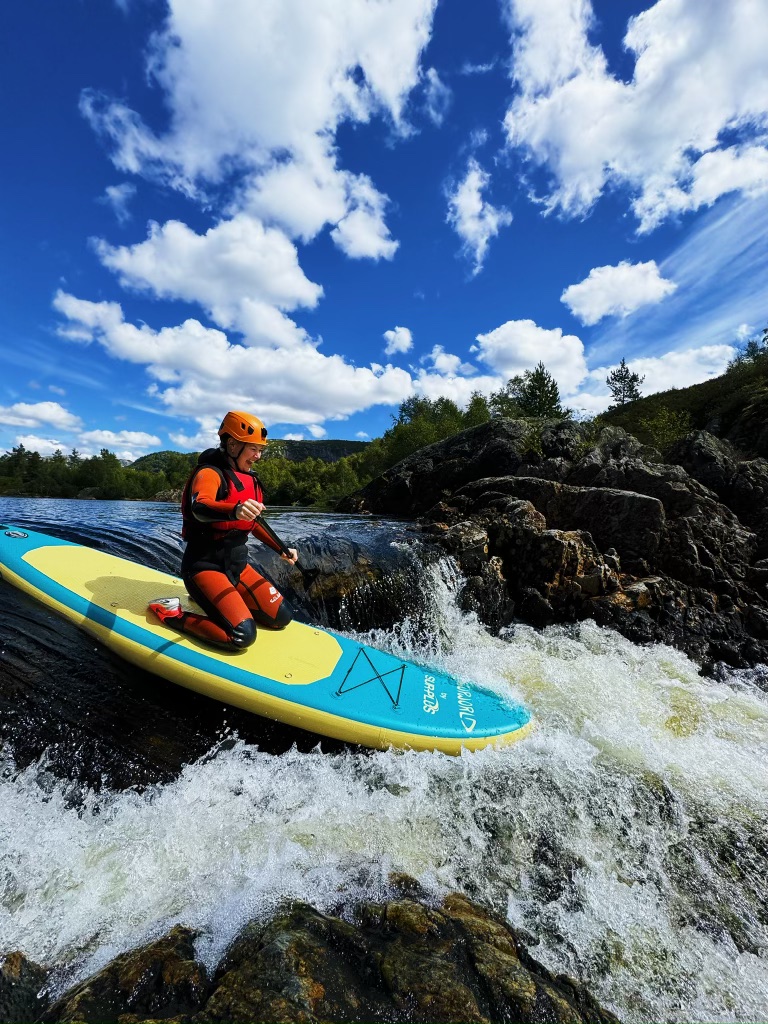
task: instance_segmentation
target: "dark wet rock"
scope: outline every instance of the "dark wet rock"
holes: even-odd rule
[[[717,662],[743,668],[768,661],[768,464],[764,459],[740,460],[735,449],[700,430],[673,447],[670,462],[617,427],[604,428],[596,438],[589,426],[570,422],[544,423],[532,440],[530,424],[498,419],[430,446],[398,464],[346,501],[349,508],[422,517],[422,532],[455,557],[467,577],[461,604],[494,630],[517,619],[538,626],[592,618],[637,642],[665,642],[681,648],[710,671]]]
[[[178,926],[158,942],[117,958],[103,970],[59,999],[42,1019],[46,1021],[187,1024],[274,1022],[313,1024],[360,1021],[487,1024],[504,1021],[526,1024],[617,1024],[617,1018],[601,1007],[579,982],[564,975],[553,975],[527,953],[523,937],[498,917],[458,893],[451,893],[440,906],[431,901],[417,881],[402,874],[389,878],[394,898],[382,903],[363,903],[346,910],[344,917],[325,914],[302,902],[287,903],[270,920],[246,924],[227,951],[209,986],[204,968],[194,960],[193,931]]]
[[[668,454],[669,460],[682,466],[689,475],[714,492],[723,503],[733,510],[742,522],[756,533],[760,539],[758,547],[757,558],[764,558],[768,553],[768,462],[765,458],[743,459],[732,445],[704,431],[695,431],[673,445]]]
[[[287,906],[266,924],[249,924],[232,944],[215,977],[213,995],[194,1020],[238,1022],[273,1021],[310,1023],[332,1021],[497,1022],[615,1022],[576,981],[564,976],[554,976],[528,955],[512,928],[460,894],[451,894],[441,907],[428,906],[413,894],[381,904],[363,904],[355,909],[351,921],[324,914],[301,902]]]
[[[193,943],[196,933],[187,928],[177,926],[166,936],[148,945],[119,956],[98,973],[75,987],[55,1002],[40,1019],[47,1022],[92,1022],[96,1024],[127,1024],[131,1021],[183,1019],[202,1008],[208,991],[208,979],[205,967],[195,960]]]
[[[26,958],[21,952],[16,951],[6,954],[0,961],[0,1024],[16,1024],[20,1022],[36,1020],[44,1010],[48,1001],[43,991],[47,976],[45,969]]]

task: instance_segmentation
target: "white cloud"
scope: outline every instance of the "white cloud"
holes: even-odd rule
[[[57,311],[82,333],[101,345],[111,356],[144,366],[153,382],[148,393],[172,415],[198,421],[206,432],[214,434],[224,409],[249,407],[268,423],[320,424],[326,419],[344,417],[379,404],[398,404],[413,393],[413,383],[408,372],[392,366],[356,367],[337,355],[323,356],[311,342],[285,347],[257,348],[230,342],[222,331],[205,327],[195,319],[156,331],[145,324],[138,326],[125,321],[119,303],[93,303],[59,291],[53,303]]]
[[[309,424],[307,428],[312,437],[316,439],[319,439],[327,436],[327,432],[325,428],[317,424]]]
[[[384,221],[383,215],[387,198],[377,191],[368,177],[363,175],[348,179],[348,211],[331,232],[331,236],[337,246],[351,258],[392,259],[398,247],[399,243],[392,239]]]
[[[221,327],[233,327],[250,334],[253,344],[265,339],[268,343],[290,344],[301,339],[300,331],[278,311],[315,306],[323,292],[320,286],[308,280],[299,266],[295,246],[276,228],[267,228],[255,218],[242,214],[209,229],[204,235],[198,235],[180,221],[170,221],[162,226],[152,222],[147,240],[132,246],[113,247],[102,241],[95,243],[102,263],[117,273],[124,287],[149,291],[157,297],[199,302]]]
[[[590,363],[615,363],[624,357],[628,360],[638,353],[647,356],[658,356],[668,351],[694,349],[714,345],[731,344],[738,340],[740,327],[745,324],[762,325],[765,321],[765,282],[768,278],[768,249],[764,241],[768,234],[768,199],[767,195],[751,200],[733,197],[724,200],[714,208],[701,214],[682,242],[660,265],[661,277],[677,282],[678,289],[662,302],[623,320],[606,321],[595,328],[590,345]]]
[[[355,436],[361,440],[369,440],[370,436],[367,432],[363,431],[358,431]]]
[[[301,441],[305,439],[303,433],[288,433],[283,436],[282,440]]]
[[[562,393],[569,393],[575,389],[587,374],[583,343],[576,335],[566,335],[558,328],[550,330],[540,327],[530,320],[509,321],[492,331],[477,336],[477,344],[469,349],[505,380],[534,368],[539,362],[543,362],[548,372],[554,377]]]
[[[384,351],[386,355],[391,355],[401,353],[405,353],[411,350],[413,346],[412,333],[407,327],[397,326],[394,329],[385,331],[383,337],[387,343]]]
[[[129,106],[88,89],[81,98],[81,111],[112,147],[114,164],[121,170],[158,177],[194,197],[234,171],[249,181],[260,216],[268,222],[296,221],[296,228],[305,238],[328,222],[340,225],[335,240],[352,256],[390,257],[395,248],[381,217],[386,200],[371,185],[371,193],[362,198],[360,179],[336,167],[334,135],[341,122],[365,122],[380,114],[402,135],[409,131],[404,114],[409,95],[421,80],[420,57],[430,37],[435,0],[346,0],[317,0],[309,5],[299,0],[223,0],[216,4],[190,4],[184,0],[169,0],[166,27],[154,37],[147,61],[148,75],[160,86],[169,112],[169,129],[163,134],[154,133]],[[281,178],[294,163],[303,177],[317,175],[315,194],[294,217],[286,211]],[[262,173],[270,180],[259,184]]]
[[[623,261],[617,265],[593,268],[586,279],[565,289],[560,299],[583,324],[592,325],[608,315],[625,317],[643,306],[657,303],[676,290],[677,286],[673,281],[662,278],[655,261],[633,264],[628,261]]]
[[[73,447],[55,439],[46,438],[31,434],[29,435],[18,435],[16,438],[16,444],[21,445],[29,451],[37,452],[44,457],[48,457],[54,454],[58,450],[65,454]]]
[[[117,432],[109,430],[94,430],[82,432],[78,435],[78,441],[85,445],[103,447],[113,450],[116,445],[127,445],[137,448],[146,448],[161,445],[161,438],[145,432],[125,430]]]
[[[463,75],[477,75],[489,73],[491,71],[496,67],[496,61],[494,60],[484,63],[477,63],[465,62],[460,69],[460,73]]]
[[[504,120],[510,144],[521,148],[552,176],[547,206],[575,216],[585,214],[608,185],[628,185],[641,232],[650,230],[673,212],[696,209],[735,189],[753,195],[768,186],[765,144],[768,137],[768,7],[750,0],[661,0],[629,21],[623,45],[635,56],[634,78],[627,83],[611,75],[603,51],[588,41],[593,15],[590,0],[506,0],[513,37],[512,75],[517,91]],[[728,135],[738,131],[745,137],[738,146],[728,142]]]
[[[662,391],[685,388],[722,374],[736,349],[729,345],[710,345],[697,348],[690,348],[667,352],[660,356],[635,358],[626,361],[627,368],[645,378],[640,393],[647,395]],[[609,373],[618,366],[599,366],[590,372],[580,391],[566,395],[568,404],[592,413],[604,411],[612,400],[605,381]]]
[[[36,403],[17,403],[8,407],[0,407],[0,423],[22,427],[37,427],[43,424],[47,424],[61,430],[76,430],[83,424],[79,417],[71,413],[56,402],[50,401]]]
[[[66,390],[56,385],[50,384],[52,385],[48,385],[48,390],[60,396],[66,396]]]
[[[440,374],[421,371],[414,383],[416,393],[433,400],[442,397],[449,398],[462,408],[467,406],[473,393],[477,391],[487,395],[503,386],[505,380],[498,376],[481,376],[470,378],[459,376],[445,376]]]
[[[137,190],[135,185],[126,182],[113,186],[107,186],[104,196],[99,201],[109,205],[112,209],[117,219],[120,224],[125,224],[132,218],[128,207],[131,200],[135,195]]]
[[[442,345],[435,345],[429,354],[422,357],[422,362],[428,361],[432,363],[432,368],[436,373],[448,376],[460,375],[465,376],[471,375],[476,372],[476,368],[471,364],[463,362],[459,356],[447,353]]]
[[[433,68],[429,68],[425,74],[426,83],[425,88],[425,102],[428,115],[436,126],[442,125],[451,103],[452,95],[451,89],[442,82],[437,71]]]
[[[463,241],[463,249],[473,259],[473,276],[481,270],[490,240],[497,235],[500,229],[512,223],[512,214],[504,208],[496,208],[485,200],[482,194],[489,184],[490,178],[474,158],[470,158],[466,176],[448,196],[448,208],[447,221],[454,229]]]

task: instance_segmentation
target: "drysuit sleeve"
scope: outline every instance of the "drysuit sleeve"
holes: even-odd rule
[[[216,496],[221,485],[221,477],[215,470],[203,467],[195,475],[190,486],[191,498],[191,512],[197,520],[206,523],[234,520],[237,507],[240,502],[228,500],[217,500]]]
[[[254,522],[251,531],[255,537],[267,546],[278,553],[282,553],[282,548],[277,544],[274,541],[259,523],[257,518]]]

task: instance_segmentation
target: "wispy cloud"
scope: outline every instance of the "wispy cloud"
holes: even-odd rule
[[[483,194],[490,184],[490,177],[473,156],[469,161],[465,178],[448,193],[448,208],[447,221],[463,241],[463,250],[473,261],[473,275],[477,275],[482,268],[489,243],[501,229],[512,222],[512,215],[507,209],[495,207],[484,198]]]
[[[691,349],[706,346],[732,344],[740,338],[743,324],[764,325],[768,320],[766,285],[768,278],[768,249],[764,243],[768,233],[768,196],[755,199],[726,199],[706,213],[681,245],[660,264],[660,275],[677,283],[677,290],[658,305],[640,310],[633,317],[601,326],[592,337],[589,346],[590,363],[612,361],[637,355],[656,356],[669,351]]]

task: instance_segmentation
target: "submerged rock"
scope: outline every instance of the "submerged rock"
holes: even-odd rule
[[[36,1020],[49,1002],[42,991],[47,975],[45,969],[29,960],[21,952],[15,951],[5,955],[0,961],[0,1024],[16,1024],[20,1022]]]
[[[565,975],[554,976],[528,954],[516,933],[503,921],[458,893],[449,894],[441,906],[428,905],[414,880],[400,878],[400,896],[385,903],[364,903],[350,909],[348,919],[323,913],[302,902],[288,903],[267,922],[248,924],[232,943],[214,976],[208,995],[204,968],[191,959],[191,932],[178,927],[157,943],[118,958],[104,970],[60,999],[46,1016],[45,1020],[137,1024],[155,1019],[198,1024],[209,1022],[302,1022],[405,1021],[455,1024],[512,1021],[522,1024],[581,1024],[615,1024],[618,1018],[600,1006],[580,984]]]
[[[594,439],[587,425],[564,421],[542,424],[534,443],[529,424],[511,420],[494,420],[429,446],[399,463],[343,503],[343,509],[420,517],[424,533],[456,557],[468,580],[460,602],[495,631],[517,619],[538,626],[590,618],[616,629],[635,642],[662,642],[678,646],[710,671],[718,661],[740,668],[768,661],[768,460],[740,460],[734,448],[699,430],[671,449],[670,462],[619,428],[606,428]],[[482,554],[476,538],[485,537]]]

